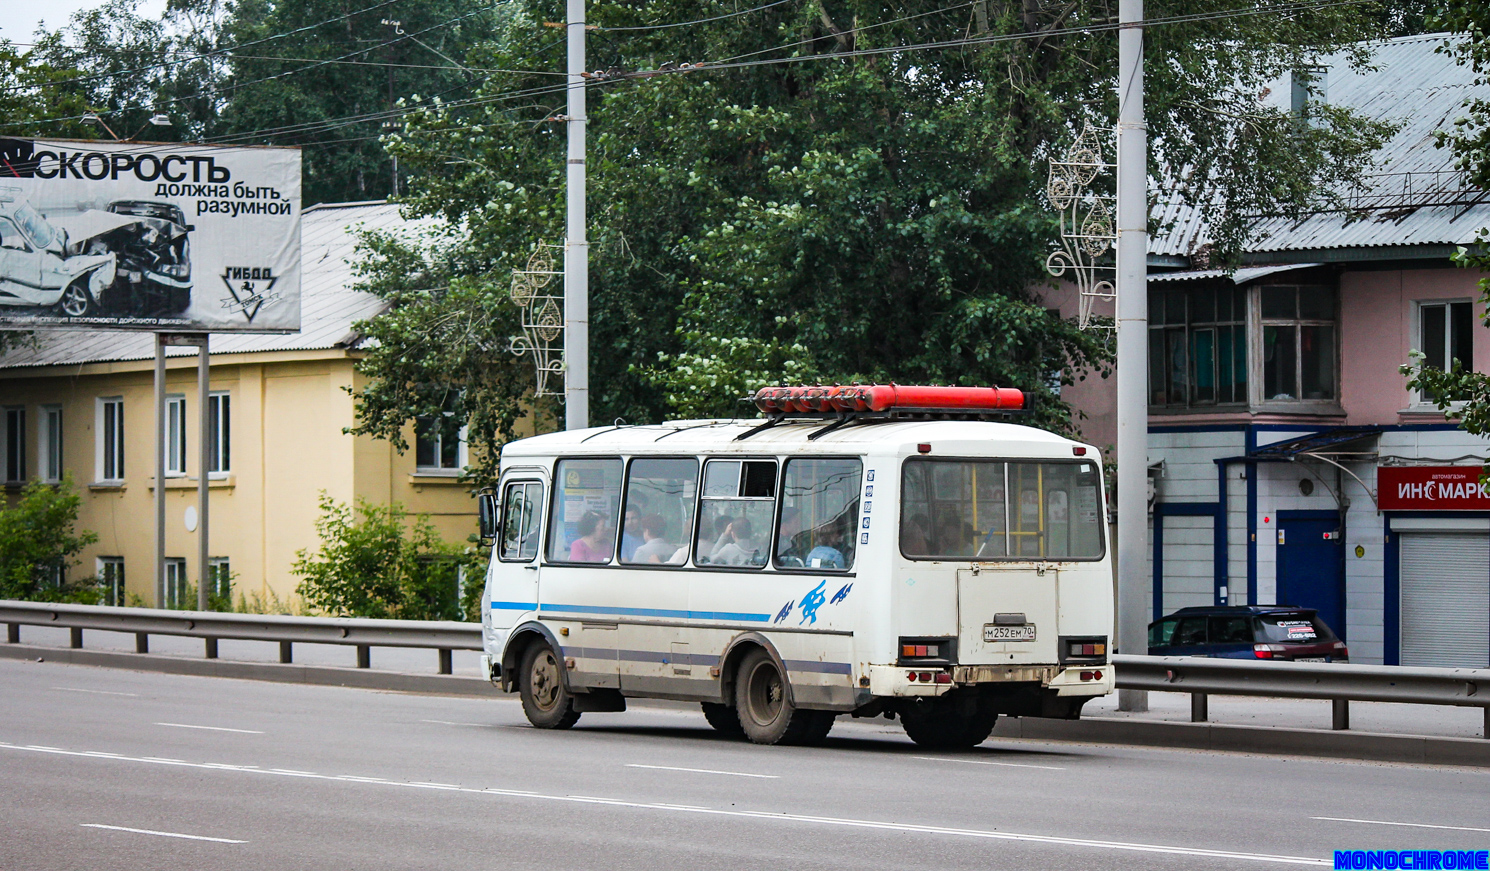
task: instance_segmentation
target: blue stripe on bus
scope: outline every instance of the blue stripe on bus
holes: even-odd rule
[[[491,601],[491,608],[494,610],[512,610],[525,611],[534,610],[538,607],[537,603]]]
[[[539,610],[583,614],[606,614],[626,616],[640,616],[685,619],[743,621],[766,623],[773,615],[761,613],[757,614],[747,613],[616,607],[606,607],[544,603]]]

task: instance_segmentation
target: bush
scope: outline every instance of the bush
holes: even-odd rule
[[[78,565],[77,553],[98,540],[92,531],[74,532],[81,498],[75,491],[70,477],[55,485],[33,481],[22,490],[19,500],[12,507],[0,507],[0,598],[97,604],[102,596],[92,576],[69,583],[65,580],[68,570]]]
[[[458,577],[462,565],[470,572],[482,562],[478,550],[442,541],[427,515],[408,515],[400,504],[377,505],[358,498],[354,508],[331,498],[323,492],[320,501],[322,515],[315,525],[323,543],[315,555],[300,550],[291,571],[304,579],[296,591],[311,608],[337,616],[412,619],[464,619],[472,596],[457,597]]]

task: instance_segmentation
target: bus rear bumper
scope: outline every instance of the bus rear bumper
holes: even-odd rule
[[[873,665],[869,668],[871,694],[875,696],[910,697],[940,696],[960,687],[991,686],[1017,684],[1050,690],[1063,697],[1098,696],[1111,693],[1115,687],[1111,665],[1095,665],[1062,667],[1058,665],[959,665],[949,668],[923,670],[898,666]]]

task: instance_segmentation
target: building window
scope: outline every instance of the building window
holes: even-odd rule
[[[97,472],[98,480],[112,482],[122,481],[124,477],[124,411],[122,398],[115,397],[100,399],[98,405],[98,457]]]
[[[231,470],[230,454],[231,444],[230,440],[231,418],[230,395],[225,392],[209,394],[208,406],[209,420],[209,448],[208,469],[209,473],[224,474]]]
[[[100,587],[103,597],[103,604],[113,606],[123,606],[125,602],[125,565],[123,556],[105,556],[97,558],[96,566]]]
[[[232,576],[229,557],[211,557],[208,562],[209,596],[231,604],[232,593]]]
[[[1463,370],[1472,372],[1474,365],[1472,349],[1473,321],[1472,302],[1466,301],[1423,302],[1418,304],[1418,332],[1415,345],[1425,355],[1423,367],[1451,371],[1455,362],[1459,363]],[[1423,396],[1420,401],[1431,403],[1437,400],[1432,396]]]
[[[417,419],[416,442],[416,467],[419,472],[447,473],[456,472],[465,467],[465,428],[456,426],[452,415],[448,414],[438,417],[421,417]]]
[[[1336,290],[1328,286],[1297,286],[1282,285],[1259,287],[1261,330],[1260,346],[1262,397],[1263,402],[1334,401],[1337,395]]]
[[[189,592],[185,558],[167,558],[165,564],[164,608],[183,608],[192,603],[187,602]]]
[[[1200,287],[1149,288],[1150,405],[1176,408],[1247,403],[1246,307],[1247,289],[1234,287],[1229,282]]]
[[[63,448],[62,407],[58,405],[43,405],[40,409],[38,440],[39,452],[39,469],[42,479],[48,483],[58,483],[63,477]]]
[[[186,453],[187,449],[186,430],[186,402],[183,395],[166,397],[166,436],[167,440],[166,461],[166,475],[171,476],[182,476],[186,474]]]
[[[17,483],[25,481],[27,468],[26,464],[25,407],[6,407],[3,412],[4,420],[0,436],[4,443],[0,445],[0,452],[3,456],[4,483]]]

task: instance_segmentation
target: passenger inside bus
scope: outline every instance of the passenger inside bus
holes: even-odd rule
[[[632,562],[661,564],[670,562],[679,548],[665,539],[666,523],[660,515],[650,514],[640,520],[638,524],[645,542],[637,546],[628,561]]]
[[[648,504],[641,496],[634,494],[629,497],[623,524],[620,551],[620,558],[623,562],[646,561],[634,557],[635,552],[645,541],[642,529],[643,517]]]
[[[759,566],[764,564],[765,560],[761,543],[755,540],[751,523],[748,519],[741,517],[732,520],[725,532],[728,541],[710,558],[713,564],[743,566]]]
[[[612,543],[609,535],[605,518],[594,512],[586,512],[576,524],[576,531],[579,536],[570,545],[569,561],[591,563],[604,563],[609,561]]]

